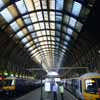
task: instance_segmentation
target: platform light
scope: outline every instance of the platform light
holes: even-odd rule
[[[15,76],[13,75],[15,74],[10,74],[11,77]]]
[[[6,72],[3,73],[5,74],[3,75],[8,76],[8,73]]]
[[[14,76],[18,77],[18,74],[17,74]]]
[[[46,74],[49,76],[58,76],[59,74],[58,73],[54,71],[51,71]]]

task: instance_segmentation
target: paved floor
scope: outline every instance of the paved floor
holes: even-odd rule
[[[40,99],[41,95],[41,89],[39,89],[41,88],[37,89],[29,93],[24,96],[21,97],[15,100],[42,100]],[[75,98],[75,97],[69,93],[69,92],[65,90],[64,95],[64,100],[78,100],[76,99]],[[43,92],[43,100],[53,100],[53,96],[52,93],[48,93],[50,94]],[[58,92],[57,99],[57,100],[61,100],[60,94]]]

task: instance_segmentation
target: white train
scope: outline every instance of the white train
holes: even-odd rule
[[[100,100],[100,74],[95,72],[90,72],[92,73],[87,73],[79,77],[75,78],[71,78],[66,80],[66,88],[71,92],[80,100]]]

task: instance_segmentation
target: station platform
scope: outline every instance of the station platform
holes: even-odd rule
[[[41,100],[40,98],[41,96],[41,89],[39,88],[35,90],[17,99],[15,100]],[[64,93],[64,100],[77,100],[72,94],[65,90]],[[52,93],[49,93],[49,94],[43,91],[43,99],[42,100],[53,100],[53,96]],[[59,93],[57,93],[57,100],[61,100],[61,97]]]

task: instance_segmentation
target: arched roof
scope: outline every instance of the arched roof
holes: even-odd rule
[[[44,63],[43,65],[47,66],[47,69],[56,66],[58,67],[61,66],[65,59],[71,56],[76,59],[73,55],[72,47],[73,48],[77,51],[74,52],[77,52],[78,47],[74,47],[73,44],[76,40],[77,42],[78,36],[79,36],[81,31],[94,3],[94,0],[46,0],[0,0],[0,28],[2,32],[8,33],[9,38],[10,36],[16,43],[16,41],[22,45],[31,59],[31,60],[36,61],[39,63]]]

